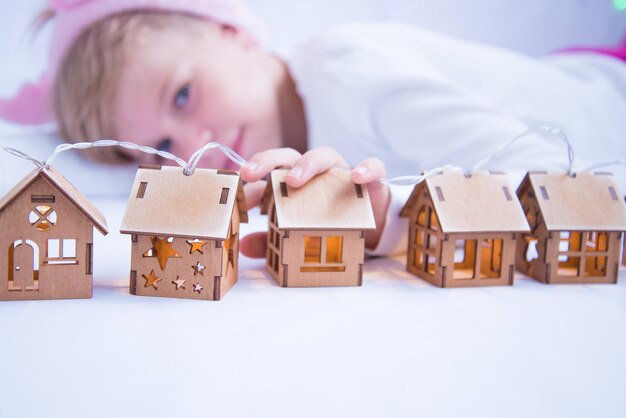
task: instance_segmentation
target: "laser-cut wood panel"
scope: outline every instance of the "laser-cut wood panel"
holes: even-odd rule
[[[327,172],[317,176],[300,189],[289,188],[284,180],[288,170],[275,170],[271,175],[263,198],[262,213],[268,214],[268,242],[266,258],[267,271],[282,287],[357,286],[362,285],[362,268],[365,248],[364,239],[365,230],[376,227],[366,185],[358,187],[351,181],[349,170],[332,169]]]
[[[132,235],[130,286],[130,293],[137,295],[210,300],[219,300],[237,281],[239,240],[239,223],[243,220],[247,223],[247,213],[240,179],[238,173],[213,170],[197,169],[192,176],[184,176],[182,169],[170,167],[139,168],[120,231]]]
[[[93,232],[94,226],[104,234],[108,232],[105,219],[95,207],[54,169],[34,170],[0,200],[0,300],[22,300],[90,298],[92,294],[92,270]]]
[[[458,172],[446,172],[427,179],[416,185],[410,197],[401,212],[401,216],[409,218],[409,237],[407,257],[407,270],[412,273],[438,287],[463,287],[505,285],[513,285],[513,279],[517,234],[530,231],[519,203],[513,196],[506,176],[498,174],[476,173],[469,178]]]
[[[535,172],[527,174],[517,190],[518,195],[528,219],[536,224],[532,232],[518,237],[518,248],[516,258],[516,266],[519,270],[541,282],[550,284],[565,283],[617,283],[621,243],[626,226],[626,205],[621,198],[612,176],[606,173],[593,173],[581,172],[572,177],[564,173]],[[536,240],[537,257],[529,261],[527,252],[530,243]]]

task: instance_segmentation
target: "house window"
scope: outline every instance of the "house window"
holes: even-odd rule
[[[326,263],[342,263],[343,236],[330,236],[326,238]]]
[[[480,276],[482,278],[497,278],[501,277],[503,243],[502,239],[483,239],[481,245]]]
[[[600,277],[607,275],[607,265],[609,245],[609,233],[596,231],[562,231],[559,237],[558,276],[573,277],[577,276]]]
[[[45,205],[39,205],[30,211],[29,216],[29,221],[31,225],[36,229],[40,231],[47,231],[51,229],[57,222],[57,215],[55,211],[49,206]]]
[[[482,278],[480,279],[501,278],[503,239],[483,239],[481,240],[457,240],[455,247],[453,278],[464,280]]]
[[[267,250],[267,262],[271,269],[277,274],[279,269],[280,236],[280,233],[277,225],[276,210],[275,205],[272,205],[270,211],[270,219],[268,232],[268,236],[269,244]]]
[[[434,276],[437,264],[437,260],[439,239],[437,234],[440,228],[437,216],[433,208],[424,205],[419,209],[415,224],[413,227],[414,231],[413,252],[414,259],[412,265],[420,271]]]
[[[48,239],[46,247],[46,259],[44,263],[48,265],[63,265],[78,264],[76,257],[76,239]]]
[[[586,254],[585,261],[585,276],[602,276],[606,275],[607,271],[608,248],[609,236],[608,232],[586,232],[585,249]]]
[[[313,266],[310,265],[299,268],[301,272],[345,272],[345,266],[341,265],[343,258],[343,236],[326,236],[323,241],[321,236],[304,236],[304,264],[318,264]],[[326,255],[322,261],[322,254]]]
[[[582,233],[577,231],[561,231],[559,237],[558,273],[559,276],[580,276],[580,263],[581,259],[580,254],[581,247]]]
[[[477,240],[457,240],[455,244],[455,253],[454,260],[453,279],[473,279],[475,275]]]
[[[304,263],[321,263],[321,237],[317,236],[304,236]]]

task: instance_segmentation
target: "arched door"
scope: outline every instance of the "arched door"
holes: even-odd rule
[[[9,247],[8,286],[8,291],[16,291],[39,290],[39,250],[37,244],[31,240],[17,240]]]

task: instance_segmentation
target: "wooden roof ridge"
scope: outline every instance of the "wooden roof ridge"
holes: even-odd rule
[[[271,172],[262,201],[262,214],[267,214],[272,195],[276,204],[276,215],[279,228],[283,229],[352,230],[375,229],[375,221],[368,191],[366,185],[357,185],[352,181],[350,171],[342,168],[331,168],[325,172],[317,175],[310,180],[302,187],[294,188],[286,184],[286,177],[289,170],[278,169]]]
[[[8,192],[5,196],[0,199],[0,212],[3,209],[25,191],[38,177],[43,177],[48,181],[60,192],[70,200],[94,225],[103,235],[109,234],[106,219],[102,213],[81,192],[53,167],[47,167],[45,168],[36,168],[29,173]]]
[[[602,172],[579,172],[573,177],[564,172],[528,172],[518,188],[517,193],[520,197],[529,190],[533,191],[547,229],[556,231],[571,230],[610,231],[626,231],[626,204],[611,173]]]
[[[206,169],[196,169],[192,175],[187,176],[180,167],[140,167],[137,172],[120,229],[122,233],[132,234],[132,233],[215,239],[226,239],[232,215],[236,205],[242,223],[249,222],[242,181],[238,172],[226,170]]]
[[[529,227],[519,201],[506,175],[502,173],[478,172],[468,176],[456,171],[447,171],[428,178],[416,185],[405,205],[400,212],[400,216],[408,217],[413,209],[421,193],[427,190],[434,208],[437,214],[441,228],[444,233],[487,232],[529,232]]]

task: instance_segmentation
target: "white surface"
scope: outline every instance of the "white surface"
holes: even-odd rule
[[[0,417],[222,417],[448,417],[471,416],[496,417],[623,417],[626,406],[623,381],[626,374],[626,270],[622,269],[620,285],[574,285],[548,286],[517,275],[514,287],[463,289],[438,289],[404,271],[403,258],[367,261],[362,288],[287,289],[278,287],[265,272],[262,260],[241,259],[239,283],[218,302],[141,297],[128,295],[129,238],[117,233],[125,202],[99,199],[93,202],[106,214],[113,233],[95,240],[95,286],[92,300],[13,302],[0,302]],[[266,220],[256,214],[247,230],[264,228]]]

